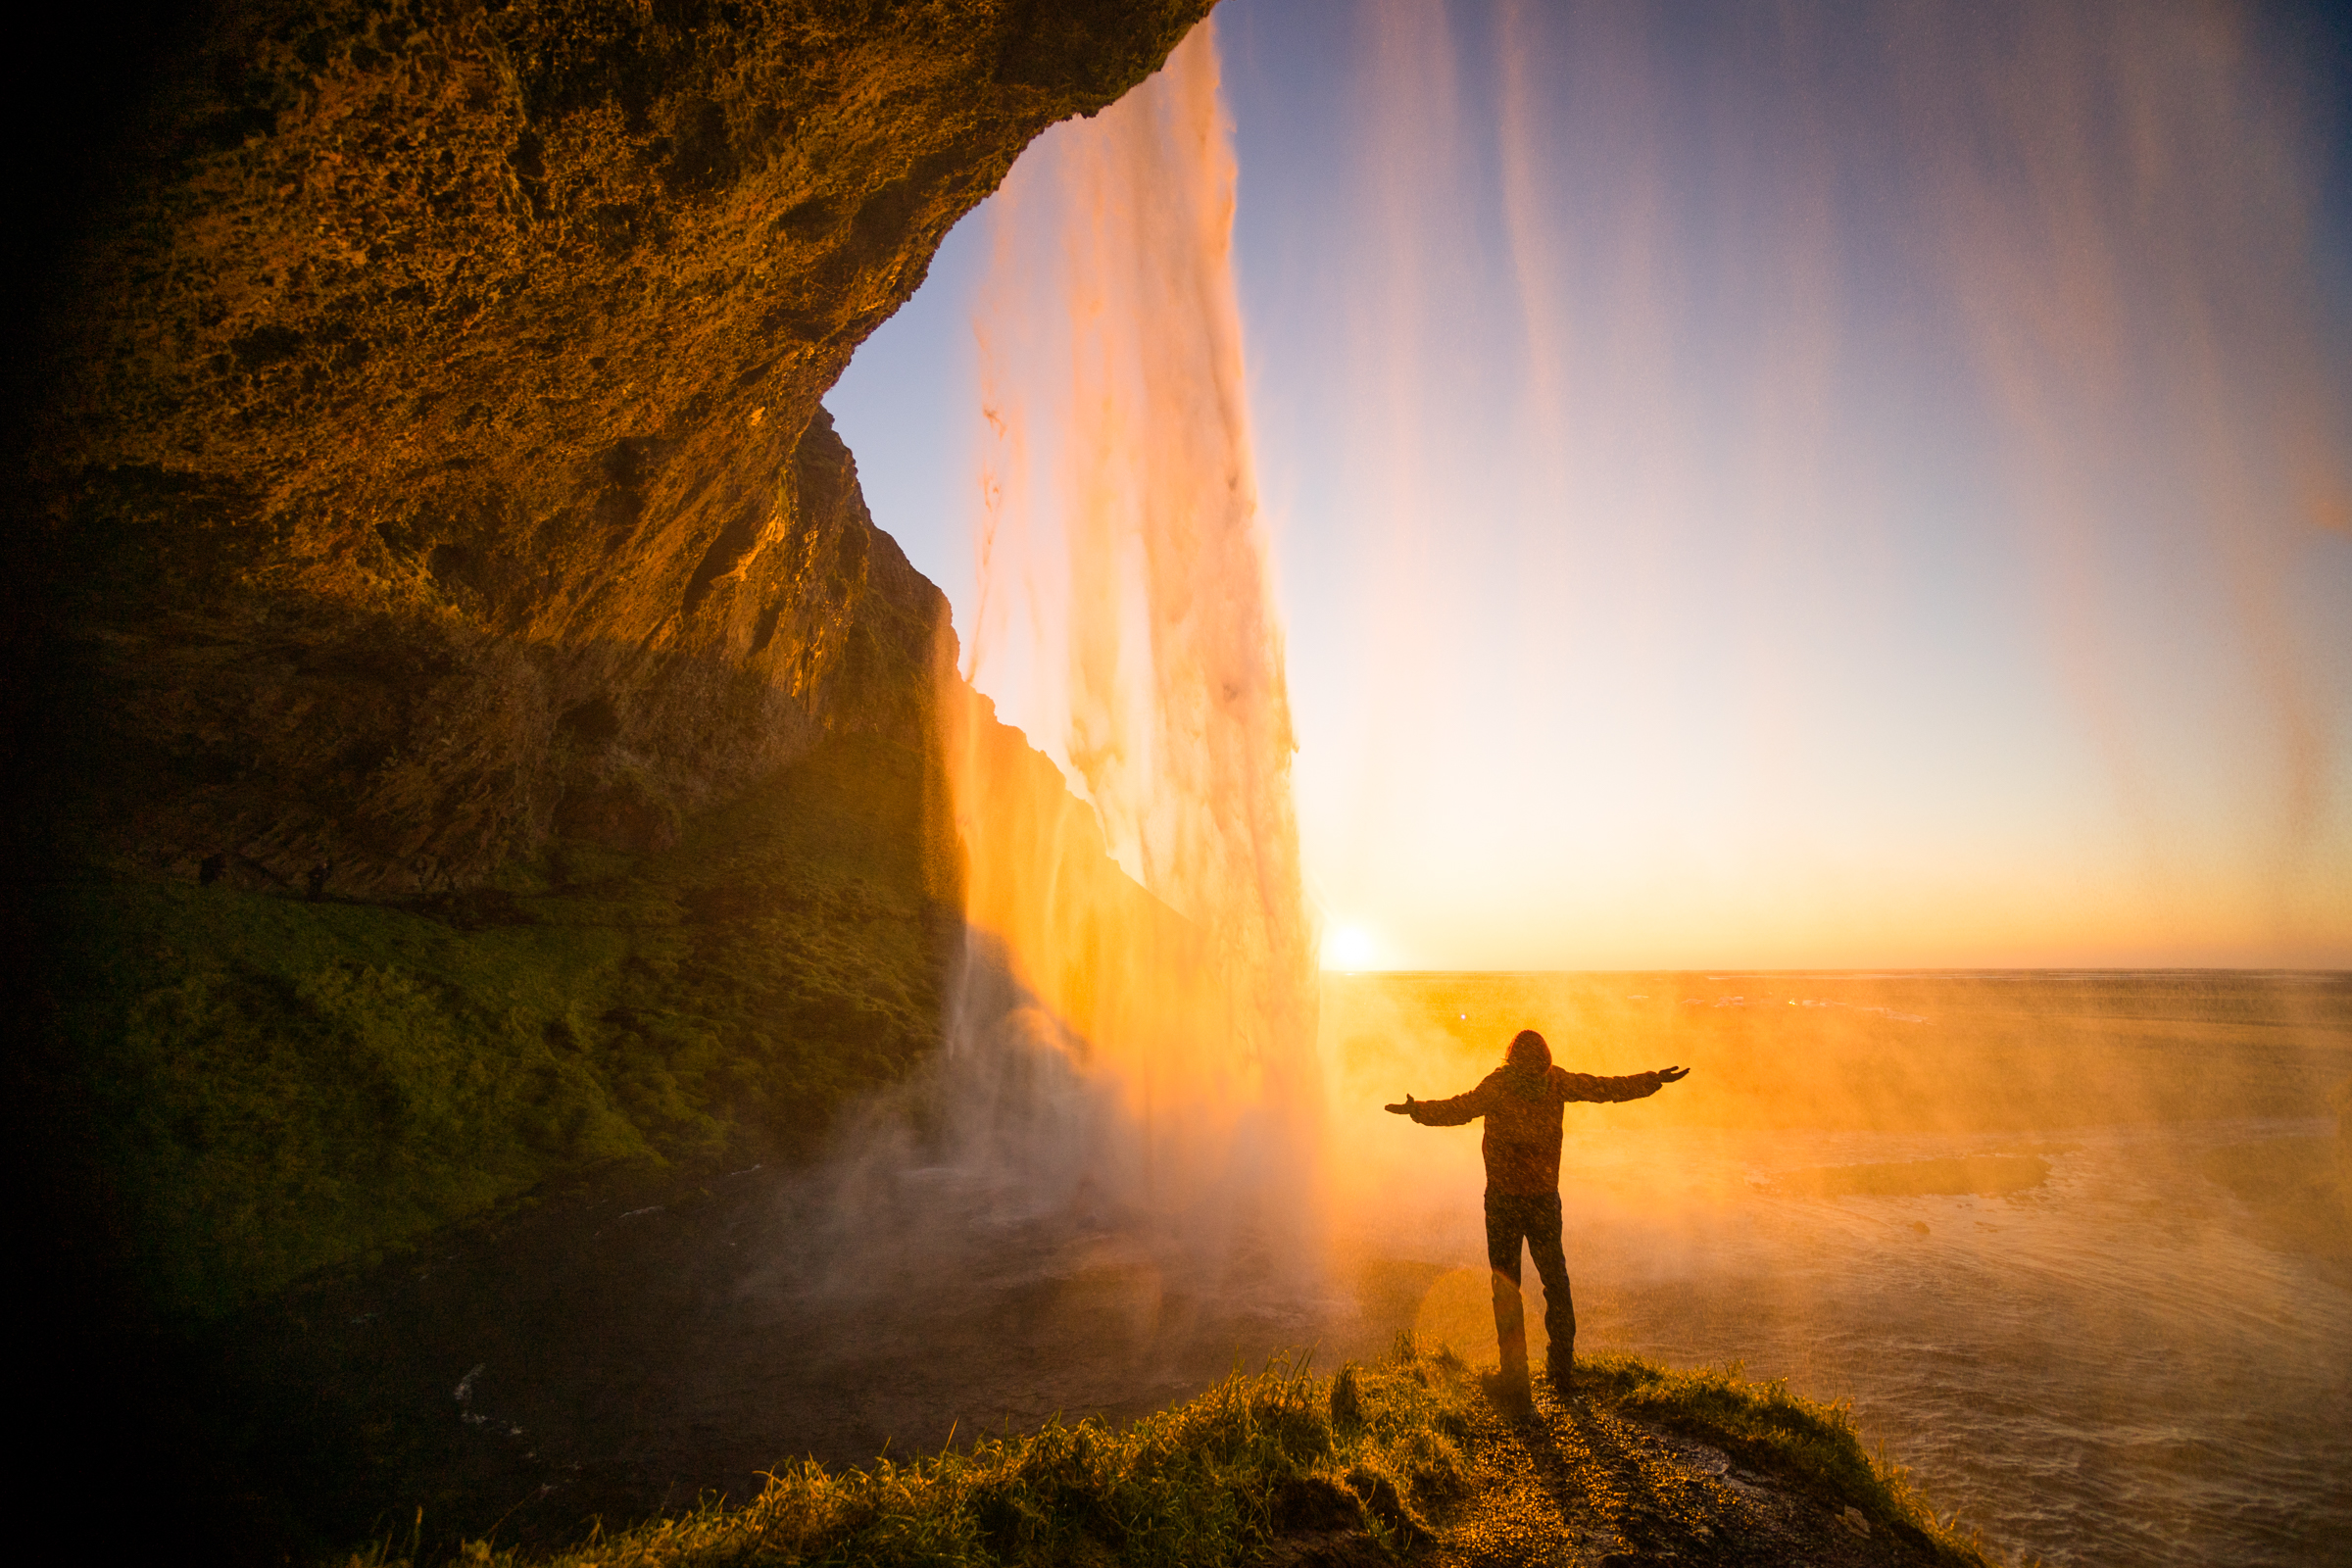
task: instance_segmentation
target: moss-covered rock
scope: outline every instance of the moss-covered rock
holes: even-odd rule
[[[671,849],[641,855],[561,839],[487,889],[396,904],[302,900],[281,893],[117,876],[90,880],[74,893],[74,959],[66,1023],[140,1276],[171,1314],[213,1314],[316,1269],[402,1244],[563,1177],[624,1162],[650,1167],[769,1157],[808,1146],[843,1099],[901,1075],[936,1044],[941,981],[957,919],[941,867],[925,863],[925,758],[885,740],[837,739],[724,808],[694,819]]]

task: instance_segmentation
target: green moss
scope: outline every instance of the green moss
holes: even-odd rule
[[[564,1176],[631,1160],[653,1168],[805,1147],[844,1098],[901,1075],[935,1044],[941,945],[953,915],[926,896],[920,758],[878,741],[842,739],[735,804],[689,824],[676,849],[636,858],[564,844],[489,889],[410,906],[318,903],[220,887],[94,876],[73,895],[76,959],[65,989],[73,1059],[81,1064],[102,1166],[113,1177],[136,1267],[166,1311],[212,1315],[323,1266],[392,1247]]]

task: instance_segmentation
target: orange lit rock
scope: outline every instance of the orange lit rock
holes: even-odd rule
[[[645,9],[529,0],[503,7],[238,5],[167,74],[51,319],[27,449],[56,731],[79,820],[116,854],[181,875],[223,854],[295,884],[325,865],[331,894],[385,895],[469,883],[556,827],[639,848],[839,728],[917,732],[946,606],[865,514],[850,458],[816,406],[861,338],[914,290],[938,242],[1049,122],[1099,108],[1151,71],[1207,6],[1199,0],[927,5],[659,3]]]

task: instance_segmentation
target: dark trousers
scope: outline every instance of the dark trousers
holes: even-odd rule
[[[1550,1341],[1548,1363],[1554,1374],[1564,1374],[1572,1363],[1576,1324],[1562,1243],[1562,1211],[1559,1194],[1524,1196],[1488,1192],[1484,1202],[1490,1262],[1493,1269],[1493,1301],[1504,1376],[1525,1379],[1528,1365],[1520,1286],[1522,1242],[1533,1255],[1545,1298],[1544,1326]]]

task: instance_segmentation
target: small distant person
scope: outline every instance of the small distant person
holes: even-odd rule
[[[1426,1126],[1457,1126],[1485,1117],[1482,1150],[1488,1176],[1484,1203],[1495,1321],[1505,1395],[1525,1399],[1529,1375],[1520,1289],[1522,1242],[1532,1253],[1544,1290],[1548,1377],[1555,1391],[1564,1394],[1572,1383],[1575,1318],[1562,1243],[1562,1210],[1558,1185],[1564,1104],[1571,1102],[1616,1102],[1645,1098],[1689,1074],[1681,1065],[1628,1076],[1606,1077],[1568,1072],[1554,1064],[1545,1038],[1531,1028],[1513,1037],[1502,1065],[1470,1091],[1453,1099],[1393,1102],[1384,1108]]]
[[[317,903],[322,900],[326,884],[331,873],[331,862],[319,862],[311,867],[306,878],[308,902]]]

